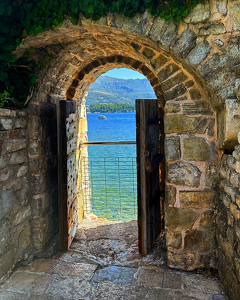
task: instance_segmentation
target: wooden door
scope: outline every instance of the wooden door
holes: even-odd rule
[[[162,118],[163,110],[157,99],[138,99],[136,102],[136,114],[137,136],[137,175],[138,197],[138,216],[139,238],[139,250],[143,255],[147,255],[153,244],[163,228],[164,228],[163,212],[164,190],[164,167],[163,155],[164,147],[163,143],[164,139],[163,132],[163,122]]]
[[[76,127],[76,101],[67,101],[63,100],[58,102],[57,107],[58,135],[58,197],[59,219],[59,227],[60,249],[64,250],[68,250],[75,235],[78,223],[77,214],[77,179],[76,156],[76,146],[77,142]]]

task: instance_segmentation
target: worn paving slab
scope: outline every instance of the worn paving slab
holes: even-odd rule
[[[95,228],[100,235],[98,239],[93,227],[90,234],[86,229],[77,234],[78,238],[74,243],[74,247],[65,253],[60,252],[52,258],[35,260],[32,264],[18,269],[12,275],[6,282],[0,286],[0,300],[84,300],[82,299],[91,300],[141,300],[145,299],[150,300],[227,300],[228,298],[224,295],[222,286],[217,278],[205,278],[200,274],[170,269],[166,265],[163,239],[159,240],[156,246],[148,256],[144,257],[138,253],[138,249],[136,241],[128,248],[131,233],[125,231],[128,226],[119,225],[120,234],[114,222],[114,231],[116,237],[109,239],[110,228],[105,232],[100,229]],[[98,240],[101,246],[95,252],[91,252],[97,245]],[[131,223],[132,231],[136,224]],[[106,250],[104,253],[101,253],[101,247]],[[132,236],[132,242],[136,237]]]
[[[123,284],[124,285],[129,284],[133,284],[132,285],[136,283],[136,279],[134,278],[134,274],[137,273],[137,268],[119,267],[115,266],[112,266],[96,271],[92,279],[95,282],[102,282],[107,281],[115,283]]]
[[[3,286],[4,289],[19,292],[38,294],[43,294],[47,289],[50,283],[52,282],[53,278],[47,274],[40,274],[27,272],[17,271],[12,276]]]

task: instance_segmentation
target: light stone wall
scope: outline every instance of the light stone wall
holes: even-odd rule
[[[28,145],[27,135],[28,137],[28,115],[26,110],[20,110],[0,109],[0,194],[1,192],[0,201],[0,282],[7,278],[19,261],[31,262],[32,256],[33,242],[32,235],[32,211],[29,187]]]
[[[216,212],[216,227],[218,248],[219,270],[220,277],[224,284],[231,299],[234,300],[238,300],[240,293],[240,145],[237,145],[232,154],[225,154],[222,156],[220,170],[220,183],[219,181],[220,195]]]

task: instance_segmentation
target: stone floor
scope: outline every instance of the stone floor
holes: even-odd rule
[[[117,299],[130,300],[134,299],[167,300],[223,300],[228,298],[224,295],[222,285],[216,277],[211,277],[210,271],[200,274],[173,270],[167,267],[164,236],[160,236],[149,255],[144,257],[137,252],[137,226],[136,221],[125,223],[111,223],[99,220],[90,223],[86,220],[78,231],[70,250],[66,253],[59,252],[53,258],[36,260],[30,265],[20,268],[14,272],[9,280],[0,287],[0,300],[11,299],[28,300],[53,299],[106,299],[110,300]]]

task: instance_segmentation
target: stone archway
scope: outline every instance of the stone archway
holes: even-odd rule
[[[215,143],[216,139],[216,114],[211,108],[215,102],[211,103],[208,95],[212,95],[211,100],[215,98],[211,92],[193,72],[181,60],[163,50],[155,43],[135,33],[126,31],[120,32],[105,26],[89,25],[76,31],[80,37],[78,41],[65,46],[51,63],[43,77],[40,86],[40,90],[34,97],[29,106],[30,110],[37,98],[41,106],[48,105],[54,107],[58,99],[75,99],[80,107],[84,103],[86,95],[91,83],[103,73],[115,67],[127,67],[139,71],[147,77],[153,87],[157,97],[165,101],[165,119],[167,174],[166,220],[168,255],[168,264],[173,267],[189,270],[199,267],[203,267],[210,264],[214,267],[213,258],[214,248],[213,209],[215,195],[213,189],[218,159]],[[78,135],[80,140],[83,138],[81,128],[86,120],[80,118],[78,126]],[[43,105],[42,101],[49,103]]]
[[[132,19],[110,14],[96,22],[80,17],[78,23],[74,27],[67,18],[60,28],[43,32],[36,36],[30,36],[25,39],[26,44],[19,46],[15,52],[18,58],[31,48],[30,58],[40,63],[46,57],[47,61],[38,81],[38,86],[28,106],[28,117],[24,111],[16,113],[25,118],[28,125],[28,132],[21,130],[21,140],[16,131],[4,134],[3,147],[3,160],[10,157],[5,151],[8,144],[13,148],[18,144],[28,148],[28,157],[19,156],[14,171],[24,162],[28,175],[29,188],[18,190],[21,180],[16,172],[17,180],[12,184],[11,177],[0,183],[2,189],[10,190],[18,196],[23,204],[29,198],[29,205],[20,211],[21,220],[29,222],[26,238],[28,247],[22,252],[21,248],[25,241],[15,229],[18,225],[13,222],[15,216],[8,214],[10,232],[16,232],[16,242],[19,238],[19,247],[9,240],[0,259],[10,262],[1,274],[6,275],[16,265],[18,257],[21,262],[27,257],[44,256],[58,230],[57,221],[57,175],[56,102],[60,99],[77,99],[80,106],[84,101],[89,85],[104,72],[110,68],[123,66],[135,69],[144,74],[149,80],[154,88],[156,95],[165,101],[166,157],[167,162],[166,227],[169,266],[189,270],[199,267],[211,266],[216,268],[216,259],[218,251],[222,269],[230,266],[229,272],[239,285],[239,266],[235,263],[239,260],[238,200],[235,199],[236,183],[230,175],[234,169],[238,173],[238,165],[234,166],[234,158],[238,163],[239,156],[223,157],[223,163],[227,170],[221,168],[223,194],[219,200],[218,166],[222,152],[217,150],[216,140],[220,149],[226,148],[226,132],[231,132],[231,122],[234,127],[234,135],[230,135],[231,149],[237,144],[238,120],[238,105],[236,100],[235,81],[240,77],[239,64],[239,4],[235,1],[229,2],[212,0],[200,3],[179,24],[152,17],[147,10],[142,16],[137,15]],[[216,245],[214,236],[215,220],[214,214],[216,201],[222,210],[224,218],[217,216],[216,221],[217,234]],[[7,110],[2,121],[16,115]],[[231,286],[231,277],[221,274]],[[80,119],[79,127],[86,124],[84,118]],[[233,184],[234,189],[229,189],[228,180]],[[22,256],[16,256],[15,251],[20,251]],[[16,122],[16,128],[21,128],[20,123]],[[79,138],[85,137],[78,131]],[[233,249],[230,254],[228,249]]]

